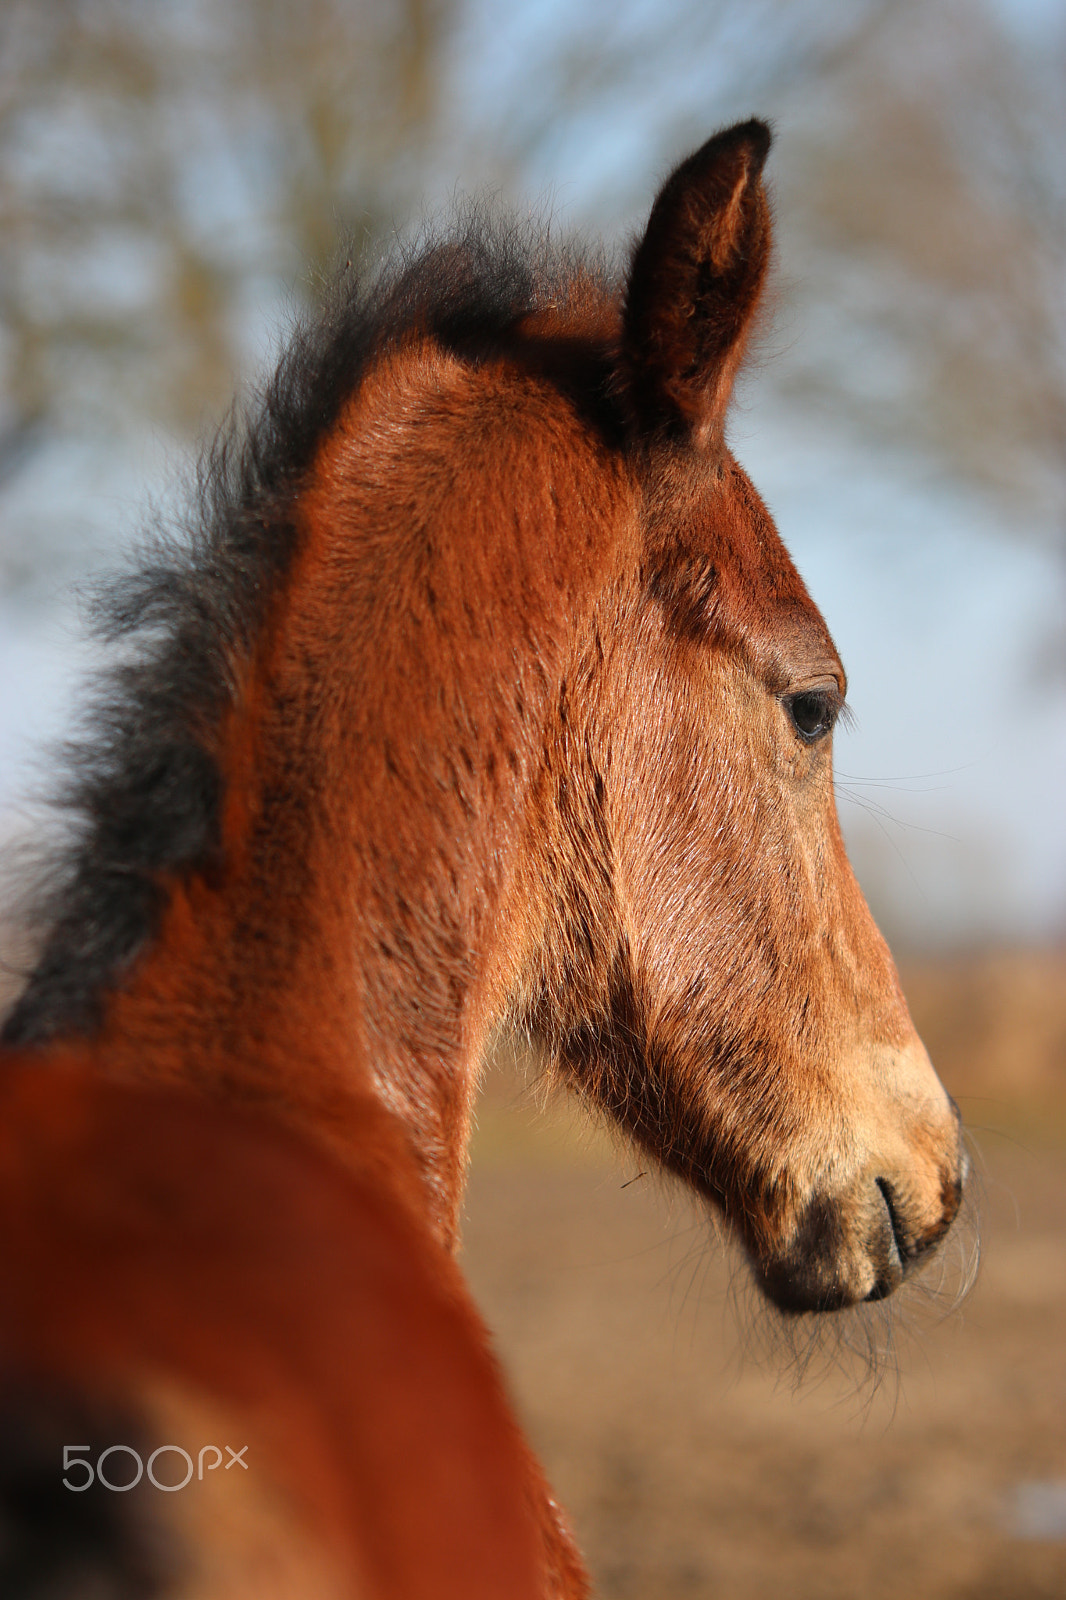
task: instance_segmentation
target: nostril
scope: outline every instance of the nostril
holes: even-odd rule
[[[879,1227],[872,1243],[872,1259],[879,1269],[877,1280],[865,1296],[866,1301],[880,1300],[891,1294],[903,1280],[907,1269],[907,1255],[900,1221],[890,1185],[882,1178],[876,1178],[875,1185],[881,1197],[887,1228]]]
[[[875,1183],[881,1194],[883,1203],[888,1216],[894,1245],[901,1265],[905,1262],[910,1254],[891,1187],[884,1178],[876,1178]]]

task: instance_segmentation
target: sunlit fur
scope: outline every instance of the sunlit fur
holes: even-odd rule
[[[347,1171],[281,1125],[183,1092],[107,1082],[74,1046],[53,1051],[48,1065],[10,1057],[0,1084],[0,1232],[5,1240],[0,1332],[0,1585],[3,1594],[179,1596],[186,1600],[496,1600],[503,1595],[535,1600],[545,1582],[530,1494],[538,1479],[456,1268],[370,1177]],[[146,1471],[128,1495],[85,1485],[85,1468],[67,1468],[64,1444],[95,1468],[102,1450],[120,1447],[104,1470],[114,1485],[131,1481],[135,1448]],[[185,1467],[171,1445],[184,1449],[203,1474],[169,1495],[151,1484],[147,1463],[158,1446],[161,1481],[181,1482]],[[226,1446],[249,1449],[243,1466],[227,1465]]]
[[[834,806],[830,723],[846,688],[836,650],[759,497],[725,443],[726,406],[759,306],[770,255],[770,213],[761,177],[770,134],[756,121],[720,133],[672,174],[622,278],[506,230],[467,225],[366,288],[346,279],[318,326],[298,336],[244,445],[224,445],[206,479],[204,518],[189,555],[168,550],[110,604],[111,629],[145,641],[109,688],[71,794],[81,830],[45,901],[42,956],[4,1038],[45,1058],[74,1039],[84,1067],[127,1083],[172,1084],[274,1115],[320,1144],[412,1220],[444,1263],[456,1244],[472,1104],[487,1043],[504,1015],[544,1040],[556,1073],[606,1110],[637,1143],[721,1211],[742,1239],[761,1287],[784,1309],[829,1310],[889,1293],[951,1226],[964,1176],[956,1116],[915,1034],[889,957],[847,864]],[[552,1592],[584,1593],[580,1564],[557,1510],[536,1484]],[[798,694],[821,695],[826,725],[808,739],[789,710]]]

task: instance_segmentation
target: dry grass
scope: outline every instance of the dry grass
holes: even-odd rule
[[[902,976],[915,1021],[945,1083],[960,1102],[968,1124],[980,1128],[1020,1129],[1046,1143],[1066,1140],[1066,947],[950,957],[906,967]]]

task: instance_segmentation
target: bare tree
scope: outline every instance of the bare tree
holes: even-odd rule
[[[1027,522],[1045,523],[1066,542],[1066,167],[1066,31],[1037,50],[1008,33],[979,0],[904,1],[885,10],[823,85],[819,106],[783,159],[793,161],[788,188],[797,195],[796,230],[807,246],[804,276],[817,286],[821,322],[835,323],[833,335],[809,347],[790,375],[793,392],[819,396],[875,437],[894,437],[935,450],[953,471],[1008,495]]]
[[[788,259],[800,267],[802,320],[819,334],[802,342],[790,370],[791,392],[831,407],[873,436],[921,442],[957,471],[1024,498],[1028,510],[1066,523],[1066,212],[1060,151],[1066,146],[1063,45],[1028,55],[979,0],[712,0],[680,5],[668,20],[650,0],[554,9],[548,29],[525,7],[491,15],[468,0],[183,0],[0,0],[0,482],[48,436],[116,437],[147,419],[186,435],[224,406],[266,308],[301,290],[347,230],[371,240],[456,181],[538,192],[554,183],[575,221],[605,222],[644,206],[658,167],[718,121],[755,110],[777,114],[784,130],[777,163]]]
[[[257,0],[211,7],[136,0],[10,0],[0,11],[0,308],[3,406],[9,464],[26,434],[45,425],[114,428],[146,413],[184,430],[221,404],[232,388],[242,312],[264,282],[291,280],[334,250],[339,216],[376,227],[402,189],[401,154],[416,158],[434,118],[438,39],[452,0],[348,4],[341,0]]]

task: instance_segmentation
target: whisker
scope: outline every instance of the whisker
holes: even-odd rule
[[[847,786],[837,783],[836,788],[837,794],[865,811],[871,816],[889,822],[898,829],[905,832],[922,834],[956,844],[961,842],[959,836],[940,829],[899,817],[885,806],[864,796],[857,795],[851,792]]]

